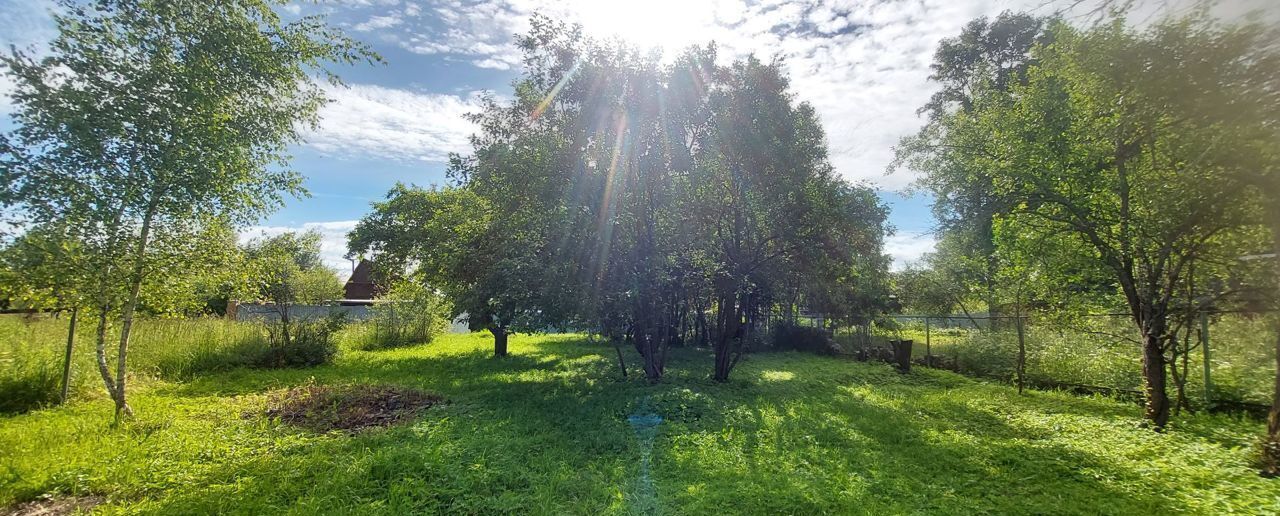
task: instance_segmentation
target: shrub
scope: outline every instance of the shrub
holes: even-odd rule
[[[838,351],[836,345],[828,331],[822,328],[802,326],[784,323],[774,327],[770,336],[771,347],[776,350],[791,350],[808,352],[820,354],[834,354]]]
[[[355,336],[356,344],[365,349],[385,349],[410,345],[428,343],[437,335],[446,331],[448,319],[443,312],[443,302],[439,294],[419,284],[404,282],[392,288],[386,297],[386,302],[371,307],[372,317],[363,324]]]
[[[340,313],[334,313],[322,318],[310,318],[290,321],[287,326],[276,320],[265,325],[267,332],[267,345],[258,352],[251,360],[250,365],[263,368],[308,367],[330,363],[337,354],[337,346],[335,335],[345,324],[345,316]],[[284,329],[288,329],[289,339],[285,339]]]

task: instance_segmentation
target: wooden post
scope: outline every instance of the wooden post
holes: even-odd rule
[[[1211,355],[1209,333],[1209,326],[1207,312],[1202,311],[1200,314],[1200,337],[1202,349],[1203,363],[1203,386],[1206,408],[1212,406]]]
[[[71,314],[69,323],[62,375],[62,379],[60,403],[66,403],[69,396],[69,383],[71,372],[71,367],[78,314],[78,308],[73,308]]]
[[[1026,355],[1024,321],[1023,315],[1019,314],[1016,321],[1016,327],[1019,346],[1017,369],[1017,383],[1019,395],[1023,393],[1025,382],[1025,361]]]

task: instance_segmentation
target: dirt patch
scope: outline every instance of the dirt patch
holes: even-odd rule
[[[42,498],[0,510],[0,514],[7,516],[61,516],[82,513],[87,513],[92,509],[106,500],[100,496],[82,496],[78,497],[72,496],[46,496]]]
[[[391,386],[376,386],[364,385],[342,386],[306,385],[269,394],[265,414],[288,424],[321,432],[340,430],[353,432],[372,427],[389,426],[405,420],[426,408],[447,402],[442,396],[417,390]]]

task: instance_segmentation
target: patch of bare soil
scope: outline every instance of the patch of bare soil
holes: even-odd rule
[[[265,414],[288,424],[320,432],[339,430],[354,432],[367,428],[389,426],[405,420],[426,408],[447,402],[442,396],[417,390],[391,386],[358,385],[344,386],[306,385],[269,394]]]
[[[86,514],[95,507],[106,500],[100,496],[46,496],[42,498],[0,510],[0,514],[7,516],[62,516],[76,514]]]

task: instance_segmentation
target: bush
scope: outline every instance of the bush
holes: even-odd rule
[[[835,354],[838,349],[828,330],[822,328],[802,326],[791,324],[780,324],[774,327],[770,336],[771,347],[776,350],[791,350],[808,352],[826,355]]]
[[[371,307],[372,317],[361,326],[354,338],[358,346],[366,350],[381,349],[428,343],[436,336],[447,329],[448,319],[443,312],[443,302],[438,294],[423,286],[406,282],[393,287],[386,297],[386,302]]]
[[[266,323],[267,345],[256,354],[249,353],[252,358],[249,365],[263,368],[308,367],[330,363],[337,354],[337,345],[335,335],[345,324],[345,316],[340,313],[334,313],[322,318],[293,320],[288,323],[288,341],[284,337],[285,326],[279,321]]]

